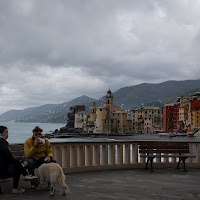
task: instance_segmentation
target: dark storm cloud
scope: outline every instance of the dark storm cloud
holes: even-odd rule
[[[199,26],[200,10],[199,1],[181,0],[152,0],[148,1],[144,0],[139,1],[133,0],[76,0],[72,1],[22,0],[17,1],[11,0],[1,0],[0,5],[0,67],[1,73],[0,84],[0,113],[6,110],[50,103],[62,103],[83,94],[96,98],[102,97],[110,86],[113,92],[122,87],[137,84],[143,82],[161,82],[167,80],[197,79],[200,71],[200,59],[198,53],[200,49],[200,30]]]

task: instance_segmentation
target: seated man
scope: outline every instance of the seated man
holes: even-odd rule
[[[12,193],[22,193],[25,191],[24,189],[19,187],[19,182],[21,173],[24,177],[25,175],[25,180],[30,180],[37,179],[37,177],[33,176],[31,177],[26,174],[28,174],[25,169],[21,164],[19,160],[15,160],[10,150],[9,149],[9,145],[7,141],[6,141],[8,137],[8,128],[4,126],[0,126],[0,178],[2,179],[11,178],[12,176],[13,180],[13,186]],[[0,187],[0,191],[1,193],[1,189]]]
[[[28,170],[30,175],[34,176],[34,169],[38,167],[44,163],[55,162],[57,161],[53,160],[53,152],[49,142],[48,139],[43,136],[42,133],[43,130],[38,126],[36,126],[33,130],[33,136],[25,141],[24,149],[25,157],[27,158]],[[31,187],[34,188],[36,186],[34,182],[31,182]]]

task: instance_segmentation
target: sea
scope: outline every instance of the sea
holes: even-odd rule
[[[29,123],[11,122],[0,122],[0,126],[6,126],[8,129],[8,137],[7,141],[11,144],[22,143],[24,143],[26,139],[32,137],[33,133],[32,130],[33,130],[35,126],[39,126],[42,130],[43,128],[43,134],[50,133],[54,132],[57,128],[58,130],[62,127],[65,127],[66,125],[67,124],[57,123]],[[93,141],[96,139],[89,137],[81,137],[77,138],[71,137],[73,138],[52,138],[48,140],[51,142],[59,142],[78,141]],[[100,140],[107,140],[109,139],[103,138]]]
[[[8,137],[7,141],[10,143],[24,143],[27,138],[31,137],[33,133],[32,130],[33,130],[35,126],[39,126],[42,130],[43,128],[43,134],[52,132],[56,130],[57,129],[59,130],[60,128],[65,126],[67,124],[53,123],[31,123],[5,122],[0,122],[1,127],[2,126],[6,126],[8,129]]]
[[[28,123],[8,122],[0,122],[0,125],[5,126],[8,128],[8,137],[7,141],[11,144],[18,143],[24,143],[26,139],[32,136],[32,131],[36,125],[43,129],[43,134],[47,133],[51,133],[58,129],[58,130],[62,127],[66,126],[66,124],[58,123]],[[85,137],[57,138],[53,138],[49,139],[50,142],[54,142],[83,141],[81,142],[88,141],[96,141],[94,140],[103,141],[115,141],[127,139],[128,140],[136,140],[134,141],[140,140],[138,141],[145,140],[150,140],[163,141],[161,140],[168,141],[185,141],[192,142],[190,141],[200,142],[200,137],[169,137],[164,136],[160,137],[159,135],[153,134],[155,135],[147,134],[148,135],[143,134],[142,135],[126,136],[113,136],[97,138],[91,137]]]

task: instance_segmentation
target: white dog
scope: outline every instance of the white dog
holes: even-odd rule
[[[56,187],[55,189],[56,184],[58,184],[62,187],[64,196],[65,194],[66,196],[68,191],[69,193],[69,189],[68,187],[65,183],[65,176],[62,169],[60,165],[56,163],[43,163],[38,169],[38,175],[37,173],[39,180],[39,187],[40,189],[45,182],[49,184],[50,186],[50,190],[53,190],[50,193],[50,195],[54,195],[55,191]]]

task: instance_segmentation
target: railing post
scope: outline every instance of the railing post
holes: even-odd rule
[[[157,157],[156,159],[156,163],[161,163],[161,157]],[[157,153],[157,155],[161,156],[161,153]]]
[[[169,163],[169,157],[164,157],[164,163]],[[167,152],[166,154],[165,152],[164,155],[168,156]]]
[[[78,158],[77,156],[78,167],[83,167],[85,164],[85,146],[81,145],[79,146],[78,147]]]
[[[200,144],[196,144],[196,160],[199,165],[200,163]]]
[[[125,164],[130,164],[130,144],[125,144]]]
[[[117,164],[123,164],[123,144],[118,144],[117,147]]]
[[[70,168],[76,168],[77,166],[77,149],[75,145],[71,146],[70,147]]]
[[[115,163],[115,145],[113,144],[109,144],[109,165],[114,165]]]
[[[55,146],[53,151],[54,157],[54,158],[58,164],[62,165],[62,152],[60,147],[58,146],[59,147]]]
[[[136,143],[132,143],[132,163],[134,164],[138,163],[138,144]]]
[[[102,145],[102,157],[101,164],[104,165],[108,165],[108,145],[106,144],[104,145]]]
[[[86,145],[86,166],[92,166],[92,156],[93,158],[92,149],[92,145]]]
[[[68,146],[63,146],[62,149],[62,168],[70,168],[70,147]]]
[[[172,163],[176,163],[176,157],[172,157],[172,159],[171,157]],[[172,156],[174,155],[173,153]]]
[[[100,145],[98,144],[97,146],[95,143],[94,148],[94,166],[99,166],[100,164]]]

